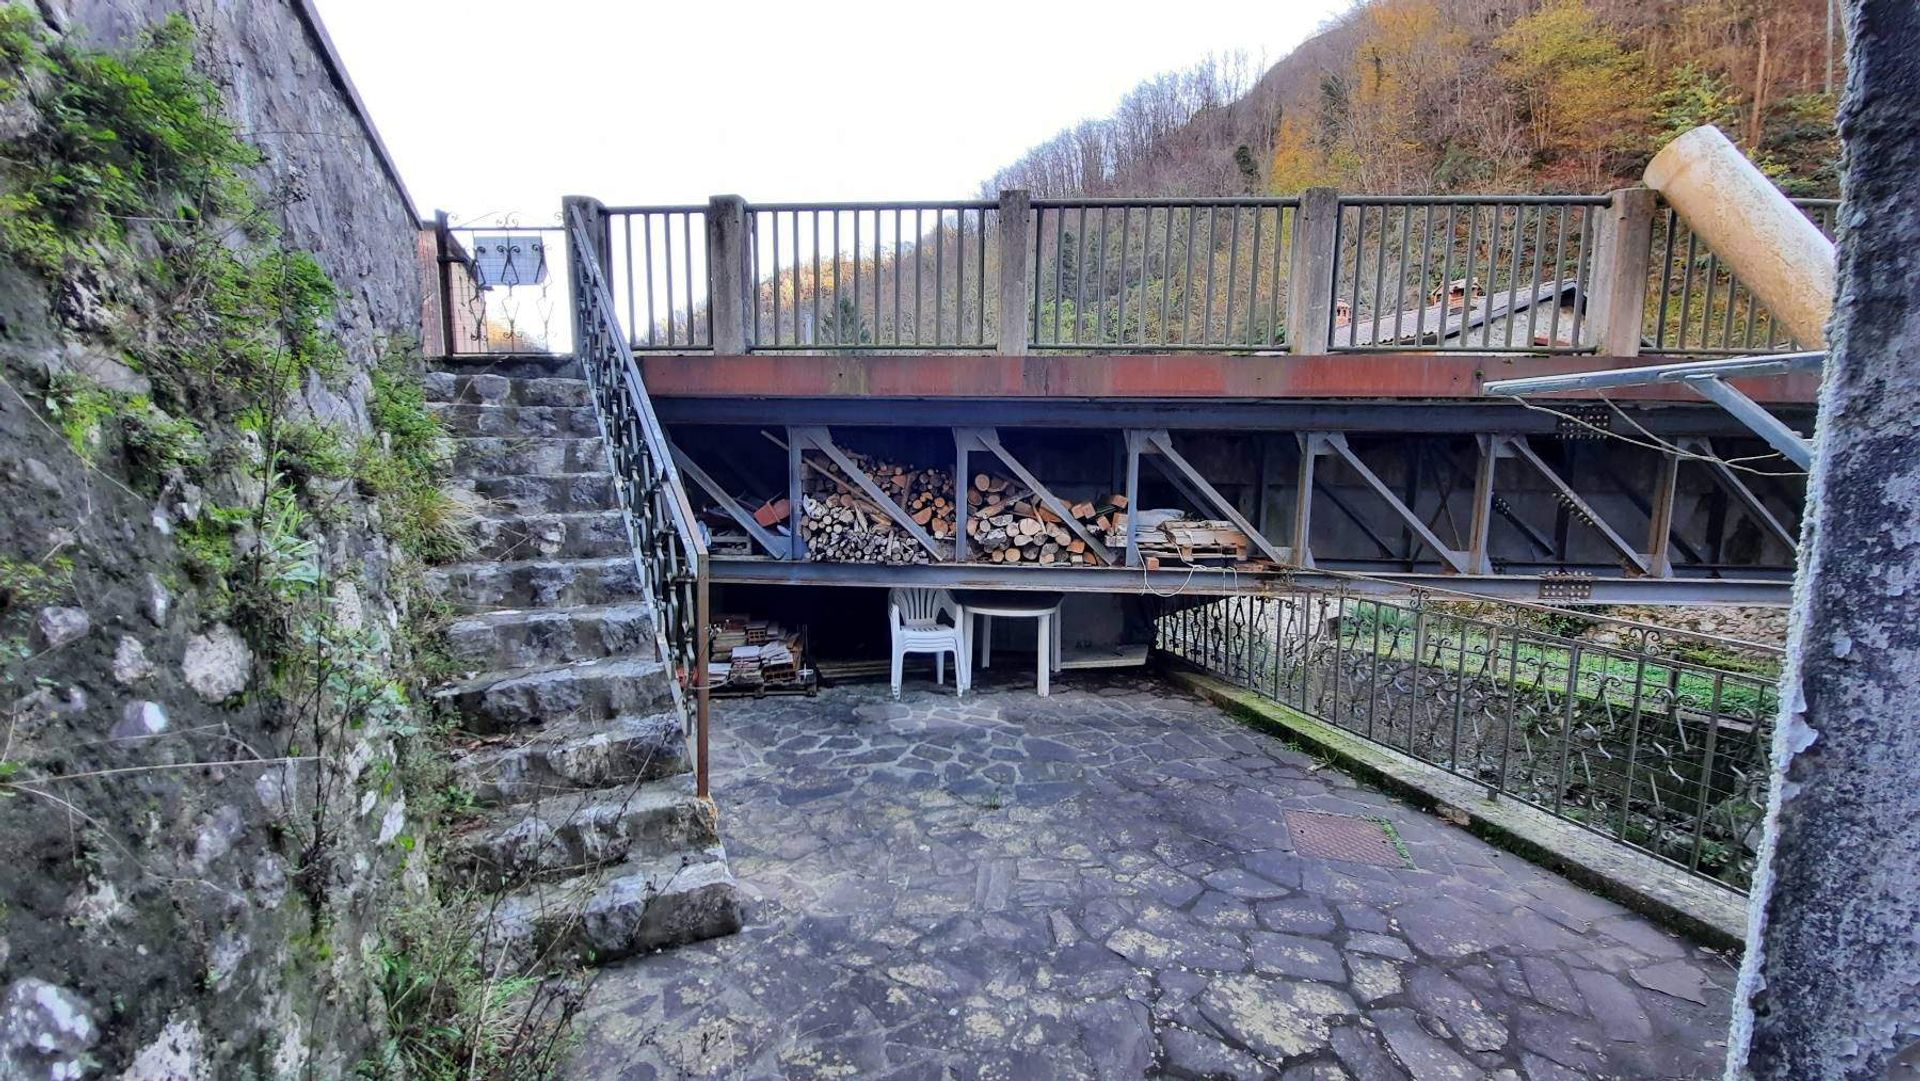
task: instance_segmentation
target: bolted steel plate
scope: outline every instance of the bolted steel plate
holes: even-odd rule
[[[1375,819],[1313,811],[1287,810],[1284,817],[1296,853],[1305,856],[1354,862],[1386,867],[1406,868],[1412,866],[1383,824]]]

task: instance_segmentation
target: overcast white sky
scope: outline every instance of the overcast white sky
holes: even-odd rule
[[[1018,1],[974,4],[832,0],[798,3],[583,0],[316,0],[318,9],[423,213],[444,208],[463,221],[505,211],[530,224],[555,219],[562,194],[588,194],[616,204],[702,202],[711,194],[734,193],[759,201],[971,197],[982,180],[1064,126],[1107,114],[1125,91],[1156,72],[1188,66],[1208,53],[1238,49],[1271,64],[1351,0]]]

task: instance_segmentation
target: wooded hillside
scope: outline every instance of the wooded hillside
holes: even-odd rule
[[[1367,0],[1334,22],[1256,79],[1238,57],[1145,81],[1123,99],[1112,116],[1063,131],[990,179],[986,192],[1022,186],[1038,194],[1213,195],[1292,192],[1318,184],[1368,192],[1596,191],[1635,182],[1648,157],[1671,136],[1703,122],[1719,125],[1792,195],[1837,196],[1837,153],[1824,0]],[[1841,81],[1842,42],[1832,42],[1833,88]]]

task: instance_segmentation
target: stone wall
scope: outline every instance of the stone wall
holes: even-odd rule
[[[395,738],[406,718],[365,724],[336,742],[297,730],[298,712],[276,698],[268,657],[224,621],[207,586],[183,569],[182,533],[209,504],[256,497],[242,459],[203,486],[168,484],[155,496],[108,460],[88,462],[58,430],[34,380],[73,370],[137,391],[144,377],[117,362],[122,343],[57,318],[38,277],[0,257],[0,507],[0,636],[6,651],[0,702],[0,1078],[130,1078],[151,1081],[348,1076],[383,1036],[383,1013],[372,970],[384,916],[422,885]],[[266,154],[258,175],[289,246],[313,252],[339,290],[334,326],[348,365],[341,379],[307,379],[296,410],[353,437],[368,430],[369,370],[394,341],[418,337],[423,302],[414,213],[301,0],[42,0],[38,14],[64,39],[117,49],[163,16],[181,10],[196,27],[197,63],[218,82],[241,133]],[[333,626],[366,638],[376,659],[402,657],[407,599],[375,505],[343,489],[309,530]]]

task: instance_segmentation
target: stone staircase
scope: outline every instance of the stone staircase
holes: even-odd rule
[[[455,762],[456,775],[484,810],[450,844],[446,872],[494,899],[484,907],[495,944],[523,966],[564,958],[596,962],[731,933],[741,926],[741,894],[728,869],[712,803],[696,797],[680,721],[672,707],[672,675],[659,653],[652,615],[641,589],[586,384],[570,359],[456,358],[426,376],[427,398],[455,439],[454,475],[490,502],[479,529],[477,560],[433,570],[434,586],[463,614],[449,629],[450,649],[474,674],[439,690],[478,741]]]

